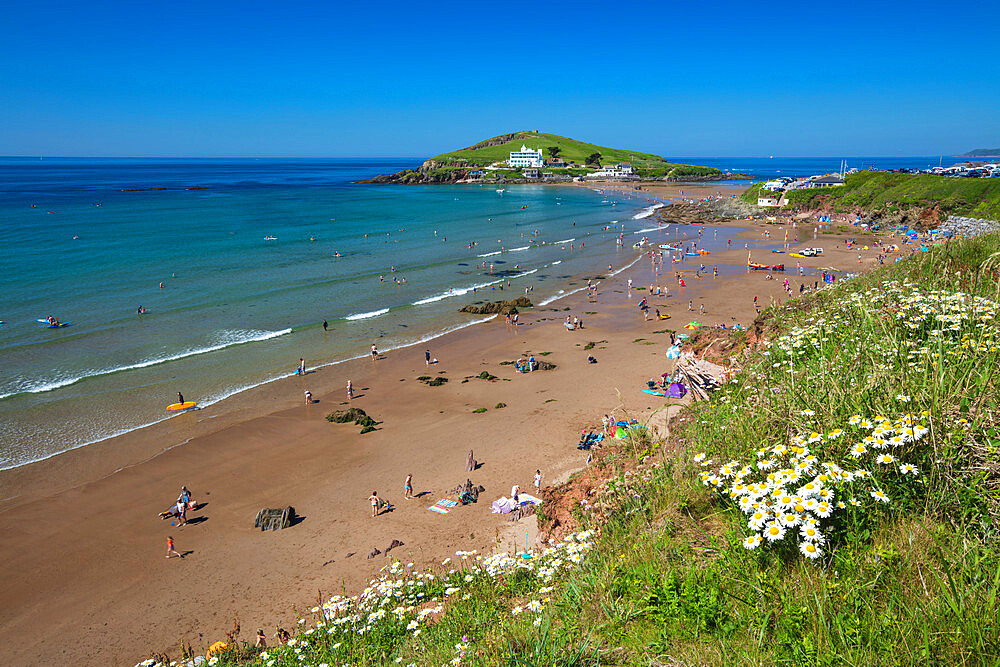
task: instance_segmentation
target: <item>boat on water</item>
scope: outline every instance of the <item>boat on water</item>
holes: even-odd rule
[[[277,237],[275,236],[265,236],[263,240],[266,241],[273,241],[277,240]]]

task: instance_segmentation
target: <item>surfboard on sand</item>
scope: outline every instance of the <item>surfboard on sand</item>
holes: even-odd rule
[[[187,401],[182,403],[175,403],[167,406],[167,411],[181,411],[188,410],[195,407],[198,403],[194,401]]]
[[[642,391],[649,394],[656,396],[662,397],[666,397],[664,393],[658,392],[648,389],[643,389]]]

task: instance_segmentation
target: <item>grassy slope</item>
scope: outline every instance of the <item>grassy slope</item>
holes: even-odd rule
[[[1000,179],[975,179],[952,177],[862,171],[847,176],[845,185],[832,188],[792,191],[786,195],[791,205],[806,208],[815,207],[824,202],[839,210],[845,210],[857,206],[868,210],[879,209],[891,210],[906,206],[932,207],[939,204],[944,213],[1000,220]]]
[[[718,169],[669,162],[660,156],[643,152],[609,148],[553,134],[536,132],[516,132],[507,142],[494,146],[476,147],[482,144],[445,153],[431,159],[442,164],[462,163],[483,166],[508,159],[509,153],[520,149],[521,144],[533,149],[541,148],[545,157],[550,158],[549,147],[558,146],[561,150],[559,156],[566,161],[583,165],[588,156],[596,152],[601,154],[601,164],[611,164],[622,162],[631,162],[635,168],[654,170],[661,176],[674,169],[678,175],[707,175],[720,173]]]
[[[712,401],[693,404],[664,445],[641,436],[601,455],[593,466],[612,478],[574,505],[574,519],[599,531],[580,566],[571,566],[566,552],[555,556],[554,571],[520,569],[497,576],[476,568],[468,577],[441,569],[433,579],[389,573],[418,583],[386,587],[385,617],[371,621],[373,605],[347,624],[324,622],[297,645],[269,651],[268,658],[254,658],[250,647],[226,656],[224,664],[290,665],[307,664],[401,664],[526,665],[772,664],[801,665],[993,664],[1000,653],[1000,538],[1000,481],[997,383],[1000,379],[1000,324],[981,316],[1000,298],[1000,235],[953,243],[764,313],[757,334],[777,344],[741,358],[742,370]],[[753,463],[757,448],[788,444],[791,434],[833,434],[843,428],[841,437],[821,437],[809,450],[823,461],[839,461],[845,470],[866,467],[872,474],[833,486],[839,499],[858,498],[861,505],[834,511],[821,558],[812,562],[799,555],[794,542],[748,550],[740,544],[748,532],[745,516],[729,499],[701,482],[702,475],[730,460]],[[897,417],[910,411],[930,430],[925,438],[889,450],[899,459],[889,467],[845,455],[861,435],[849,422],[852,415]],[[983,296],[995,302],[973,310],[967,298],[957,299],[957,332],[943,330],[935,317],[919,322],[919,307],[897,317],[903,287],[886,287],[888,281],[912,282],[926,296],[934,290]],[[418,623],[407,624],[430,598],[445,609]],[[902,460],[915,466],[917,475],[905,475],[895,469]],[[883,489],[891,502],[876,502],[866,491]],[[705,467],[694,461],[704,451],[714,463]],[[779,337],[804,327],[812,330],[781,341]]]

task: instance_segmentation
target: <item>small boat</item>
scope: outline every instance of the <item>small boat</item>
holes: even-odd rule
[[[695,257],[699,256],[699,253],[695,252],[685,252],[684,254],[687,256]]]
[[[770,265],[748,262],[748,267],[755,270],[767,270],[771,268]]]
[[[277,237],[275,236],[265,236],[263,240],[266,241],[273,241],[277,240]]]

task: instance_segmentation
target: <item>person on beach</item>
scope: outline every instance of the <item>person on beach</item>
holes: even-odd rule
[[[178,402],[179,403],[183,404],[185,402],[184,399],[184,398],[181,392],[177,392]]]
[[[404,482],[404,499],[410,499],[413,497],[412,478],[412,474],[407,474],[406,478]]]
[[[305,375],[305,363],[303,358],[300,358],[299,368],[298,369],[299,375]]]
[[[325,333],[328,329],[328,321],[324,319],[322,325],[324,331]]]
[[[375,343],[374,342],[371,346],[371,355],[373,362],[378,358],[378,354],[377,348]]]
[[[353,398],[353,389],[352,382],[350,379],[347,381],[347,385],[346,388],[348,400],[351,401]]]
[[[430,365],[431,359],[430,351],[429,350],[425,350],[425,365],[428,366]]]
[[[256,637],[255,648],[267,648],[266,639],[262,629],[258,629]]]
[[[167,536],[167,547],[166,558],[171,558],[173,554],[180,558],[184,558],[182,554],[175,550],[174,541],[172,536]]]
[[[373,490],[372,494],[368,499],[371,505],[372,513],[372,518],[375,518],[377,516],[379,509],[379,500],[377,492]]]
[[[534,476],[534,487],[537,494],[539,492],[542,475],[541,474],[540,469],[536,469],[536,472]]]
[[[313,402],[313,398],[311,393],[312,392],[308,390],[304,391],[305,401],[307,405],[311,405]]]
[[[519,494],[519,485],[514,484],[511,489],[511,499],[514,505],[519,505],[520,501]]]

